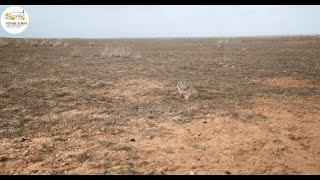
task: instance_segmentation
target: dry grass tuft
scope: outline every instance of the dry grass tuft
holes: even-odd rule
[[[61,41],[63,40],[57,40],[53,42],[52,46],[55,47],[61,46],[63,42]]]
[[[122,45],[118,45],[106,46],[104,50],[101,53],[101,57],[131,57],[132,55],[132,49],[126,44]]]
[[[36,41],[38,40],[31,40],[30,42],[30,46],[39,46],[38,42]]]
[[[80,57],[80,52],[77,45],[76,45],[71,55],[73,56],[71,57]]]
[[[142,54],[139,52],[136,53],[135,52],[133,57],[137,59],[140,58],[142,58]]]
[[[63,46],[65,47],[69,46],[69,43],[65,42]]]
[[[48,45],[48,40],[47,39],[43,40],[40,44],[40,46],[44,46]]]
[[[2,39],[0,39],[0,46],[8,46],[9,44],[6,40]]]
[[[229,44],[230,42],[230,40],[228,39],[224,40],[219,40],[217,43],[218,48],[220,48],[224,47],[225,44]]]

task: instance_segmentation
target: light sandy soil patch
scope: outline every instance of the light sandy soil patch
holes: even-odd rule
[[[111,95],[117,97],[122,96],[133,102],[142,102],[155,100],[160,98],[162,97],[156,96],[153,94],[154,90],[163,89],[164,89],[165,85],[164,83],[160,81],[138,79],[136,80],[128,80],[119,82],[115,84],[114,83],[114,88],[110,91]]]
[[[297,87],[308,88],[319,88],[320,86],[320,82],[313,80],[299,80],[292,77],[279,77],[275,78],[269,79],[263,81],[262,83],[267,85],[276,86],[284,88],[289,88],[294,87],[299,88]]]

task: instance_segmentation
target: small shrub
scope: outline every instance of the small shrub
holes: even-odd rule
[[[54,42],[53,40],[49,41],[51,40],[48,40],[48,44],[49,46],[53,46]]]
[[[218,48],[222,48],[224,43],[223,40],[219,40],[217,44],[218,44]]]
[[[142,57],[142,54],[139,52],[138,52],[134,54],[134,58],[137,58],[135,59],[140,58]]]
[[[73,56],[71,57],[80,57],[80,52],[77,45],[76,45],[71,55]]]
[[[52,46],[55,47],[61,46],[62,42],[62,40],[57,40],[53,42]]]
[[[0,46],[8,46],[9,44],[6,40],[2,39],[0,39]]]
[[[228,39],[224,40],[219,40],[217,44],[218,44],[218,48],[222,48],[225,44],[229,44],[230,42],[230,40]]]
[[[25,46],[29,46],[30,45],[30,41],[29,41],[26,39],[24,40]]]
[[[16,48],[17,47],[22,46],[22,44],[21,40],[17,40],[15,43]]]
[[[92,152],[88,151],[84,151],[86,152],[81,153],[77,156],[77,160],[82,163],[91,158],[92,158],[93,155]]]
[[[48,40],[47,39],[43,40],[40,44],[42,46],[46,46],[48,44]]]
[[[30,46],[38,46],[38,42],[35,40],[31,40],[30,42]]]

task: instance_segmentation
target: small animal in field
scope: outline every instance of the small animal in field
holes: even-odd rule
[[[197,96],[198,92],[197,91],[194,87],[190,82],[183,81],[179,81],[181,82],[178,82],[176,88],[177,86],[178,93],[179,91],[180,96],[181,96],[185,97],[183,98],[187,100],[192,96]]]

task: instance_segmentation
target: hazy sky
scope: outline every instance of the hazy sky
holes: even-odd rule
[[[125,37],[176,37],[221,36],[244,36],[267,35],[283,35],[306,34],[320,34],[320,6],[287,6],[283,5],[275,6],[249,6],[240,5],[234,6],[205,5],[199,6],[183,5],[175,6],[171,5],[155,6],[144,6],[132,5],[126,6],[122,5],[118,6],[32,6],[22,6],[28,14],[30,20],[28,28],[22,33],[18,35],[12,35],[8,33],[0,26],[0,37],[37,37],[60,38],[102,38]],[[0,5],[0,14],[9,6]]]

